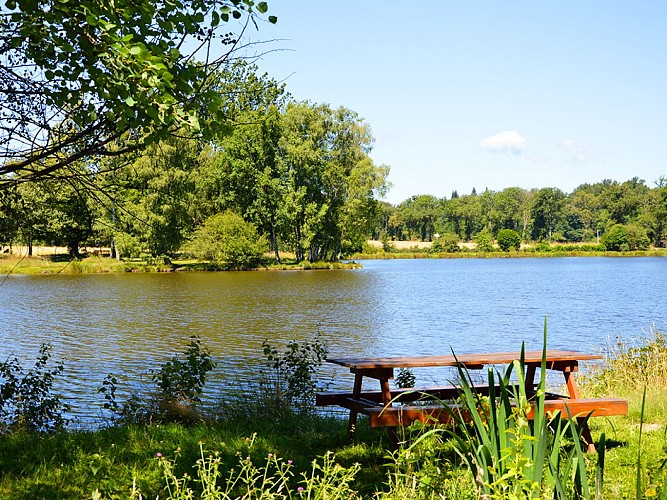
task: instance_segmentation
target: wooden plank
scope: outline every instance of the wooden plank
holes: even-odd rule
[[[449,411],[441,405],[427,405],[425,406],[409,406],[368,409],[371,427],[400,426],[407,426],[414,422],[451,424],[453,420]],[[627,400],[616,398],[593,398],[591,399],[558,399],[545,401],[544,412],[549,414],[560,410],[566,418],[568,413],[572,416],[591,415],[592,417],[626,415],[628,410]],[[463,418],[466,419],[466,410],[459,405],[449,405],[449,409],[462,413]],[[526,416],[530,419],[534,418],[534,404]]]
[[[453,399],[459,396],[460,392],[459,388],[455,386],[436,386],[438,387],[395,389],[391,390],[391,399],[398,402],[411,402],[431,398],[435,398],[443,401]],[[346,391],[341,392],[324,392],[316,393],[316,406],[328,406],[333,405],[344,406],[340,403],[346,399],[354,396],[354,394]],[[382,403],[382,395],[381,391],[364,391],[359,393],[359,397],[378,403]],[[488,395],[489,390],[489,386],[481,384],[475,386],[473,390],[482,395]],[[497,392],[500,386],[496,386]]]
[[[353,370],[364,370],[445,366],[455,366],[459,364],[476,368],[483,365],[496,365],[508,364],[520,358],[520,352],[478,353],[455,355],[380,357],[374,358],[358,357],[328,358],[327,361],[336,364],[347,367]],[[602,356],[562,350],[547,350],[547,356],[548,368],[561,369],[566,365],[576,366],[577,361],[600,359]],[[542,358],[542,351],[526,351],[525,356],[526,363],[540,365]]]

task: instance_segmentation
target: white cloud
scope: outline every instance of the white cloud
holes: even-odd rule
[[[502,153],[520,155],[524,149],[526,141],[517,131],[504,131],[481,140],[479,144],[480,147],[494,153]]]
[[[567,139],[561,143],[561,147],[570,155],[570,161],[577,163],[587,163],[588,159],[586,152],[582,147],[571,140]]]

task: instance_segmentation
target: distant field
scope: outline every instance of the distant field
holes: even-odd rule
[[[432,245],[432,242],[414,241],[390,241],[389,243],[393,246],[398,250],[405,250],[411,248],[416,247],[420,249],[430,249]],[[381,248],[382,246],[382,242],[378,240],[368,240],[368,244]],[[475,244],[470,242],[466,243],[460,242],[457,244],[461,247],[474,248]]]

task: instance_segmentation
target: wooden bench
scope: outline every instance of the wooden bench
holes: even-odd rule
[[[387,427],[408,426],[417,421],[428,424],[430,423],[453,424],[452,411],[460,411],[465,420],[465,411],[461,405],[451,404],[446,408],[442,405],[406,406],[386,407],[376,404],[372,406],[358,407],[357,412],[370,416],[370,426],[375,428],[380,427]],[[618,398],[587,398],[573,399],[563,398],[561,399],[548,399],[544,401],[544,414],[550,414],[560,411],[564,416],[581,417],[591,416],[596,417],[626,415],[628,411],[628,405],[627,400]],[[529,419],[534,419],[534,402],[525,416]]]

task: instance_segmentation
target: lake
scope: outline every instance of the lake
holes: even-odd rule
[[[29,276],[9,276],[0,289],[0,360],[16,355],[25,365],[32,364],[42,342],[52,343],[54,359],[63,359],[66,372],[59,386],[72,406],[73,415],[82,425],[96,420],[103,399],[96,392],[107,373],[123,374],[131,381],[147,380],[149,371],[185,348],[191,335],[199,335],[218,363],[215,376],[207,388],[207,398],[213,399],[240,380],[248,378],[262,360],[262,341],[267,340],[273,345],[320,336],[332,356],[434,354],[519,349],[523,341],[529,349],[541,349],[544,317],[548,317],[549,347],[596,352],[618,337],[629,339],[640,337],[654,325],[664,331],[667,318],[667,258],[598,258],[363,260],[363,269],[336,271],[300,271]]]

